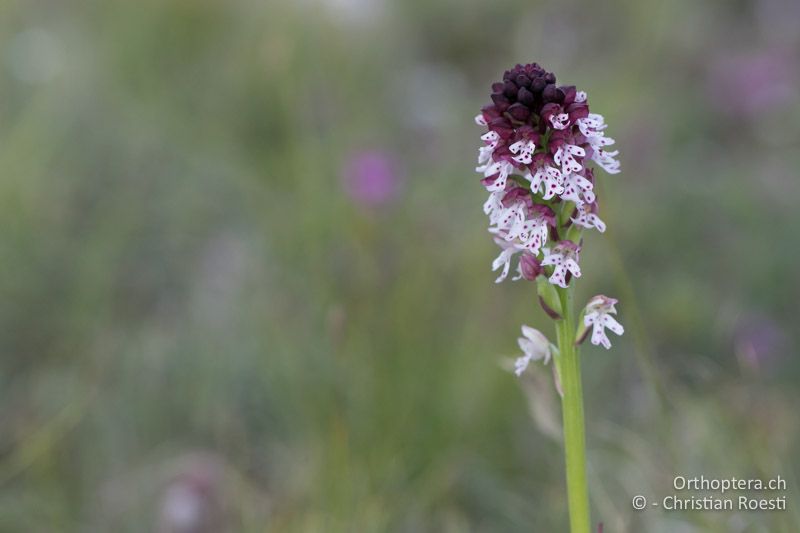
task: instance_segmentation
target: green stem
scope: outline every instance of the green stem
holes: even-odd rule
[[[562,403],[568,501],[571,533],[590,533],[590,515],[586,473],[585,428],[581,374],[578,349],[575,344],[576,336],[575,318],[572,299],[572,288],[564,289],[558,288],[564,319],[556,321],[557,337],[560,360],[558,366],[563,394]]]

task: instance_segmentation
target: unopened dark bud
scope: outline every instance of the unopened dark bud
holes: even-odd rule
[[[524,87],[519,89],[517,96],[517,101],[527,106],[531,106],[534,104],[535,98],[533,93]]]
[[[555,84],[548,84],[544,89],[542,93],[542,97],[545,102],[554,102],[556,97],[557,90]]]
[[[529,87],[531,82],[530,78],[524,74],[519,74],[521,75],[518,75],[515,81],[518,86],[521,87]]]
[[[518,121],[522,122],[526,121],[529,117],[531,112],[529,108],[521,103],[516,103],[511,105],[507,111],[512,118]]]
[[[527,280],[534,281],[537,277],[543,273],[543,268],[537,258],[531,254],[525,253],[520,257],[520,268],[522,276]]]
[[[511,98],[515,97],[518,91],[518,88],[512,81],[508,80],[504,83],[503,93],[506,97]]]

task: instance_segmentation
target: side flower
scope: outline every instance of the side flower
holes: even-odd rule
[[[606,334],[604,329],[608,329],[620,336],[625,332],[623,326],[616,320],[614,316],[617,312],[615,306],[619,302],[615,299],[602,295],[597,295],[590,300],[585,309],[584,322],[585,327],[592,327],[591,343],[595,345],[601,345],[607,349],[610,349],[611,343]],[[587,331],[581,336],[585,337]]]
[[[548,363],[551,357],[550,344],[547,338],[539,331],[524,324],[521,328],[523,337],[518,338],[518,344],[524,355],[516,359],[515,364],[515,373],[518,377],[524,372],[532,361],[543,360],[544,364]]]

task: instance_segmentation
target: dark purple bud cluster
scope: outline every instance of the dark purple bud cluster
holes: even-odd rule
[[[548,124],[540,118],[546,118],[563,109],[570,115],[571,121],[588,116],[588,104],[575,101],[576,90],[574,86],[556,86],[556,75],[546,71],[536,63],[524,65],[518,65],[504,73],[502,82],[493,83],[491,97],[493,104],[482,109],[485,115],[493,118],[490,122],[490,129],[503,129],[507,130],[527,124],[536,129],[541,134],[545,133]]]

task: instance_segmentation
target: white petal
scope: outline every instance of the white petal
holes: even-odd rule
[[[544,259],[542,260],[541,265],[545,266],[556,265],[561,265],[563,262],[563,257],[559,254],[549,254],[551,255],[546,255]]]
[[[591,343],[595,345],[601,345],[608,349],[611,347],[610,341],[607,337],[602,326],[598,323],[594,323],[593,330],[591,339]]]
[[[481,136],[480,138],[486,142],[493,142],[499,140],[499,135],[497,132],[493,131],[489,131]]]
[[[604,222],[595,214],[589,214],[588,218],[590,222],[598,231],[602,233],[606,231],[606,226]]]
[[[500,283],[506,278],[510,269],[510,264],[512,256],[518,251],[513,248],[507,248],[501,252],[501,254],[492,262],[492,271],[498,270],[502,265],[503,269],[500,275],[496,278],[495,283]]]
[[[565,265],[561,264],[555,268],[553,273],[549,279],[549,283],[557,285],[563,288],[567,288],[566,279],[567,269]]]
[[[522,334],[533,342],[539,352],[543,353],[549,350],[549,346],[550,344],[546,336],[536,329],[526,325],[522,325],[521,328]]]
[[[610,330],[618,335],[622,335],[624,333],[624,329],[622,325],[618,322],[617,322],[615,318],[608,314],[604,314],[602,318],[603,325]]]
[[[531,359],[528,355],[517,358],[515,361],[515,369],[514,371],[517,376],[521,376],[522,373],[526,370],[529,365]]]
[[[571,154],[576,156],[583,157],[585,156],[585,150],[577,145],[572,145],[569,144],[565,145],[567,151]]]
[[[577,278],[581,277],[581,273],[580,268],[577,262],[571,258],[567,259],[564,265],[567,270],[572,273],[573,276]]]

